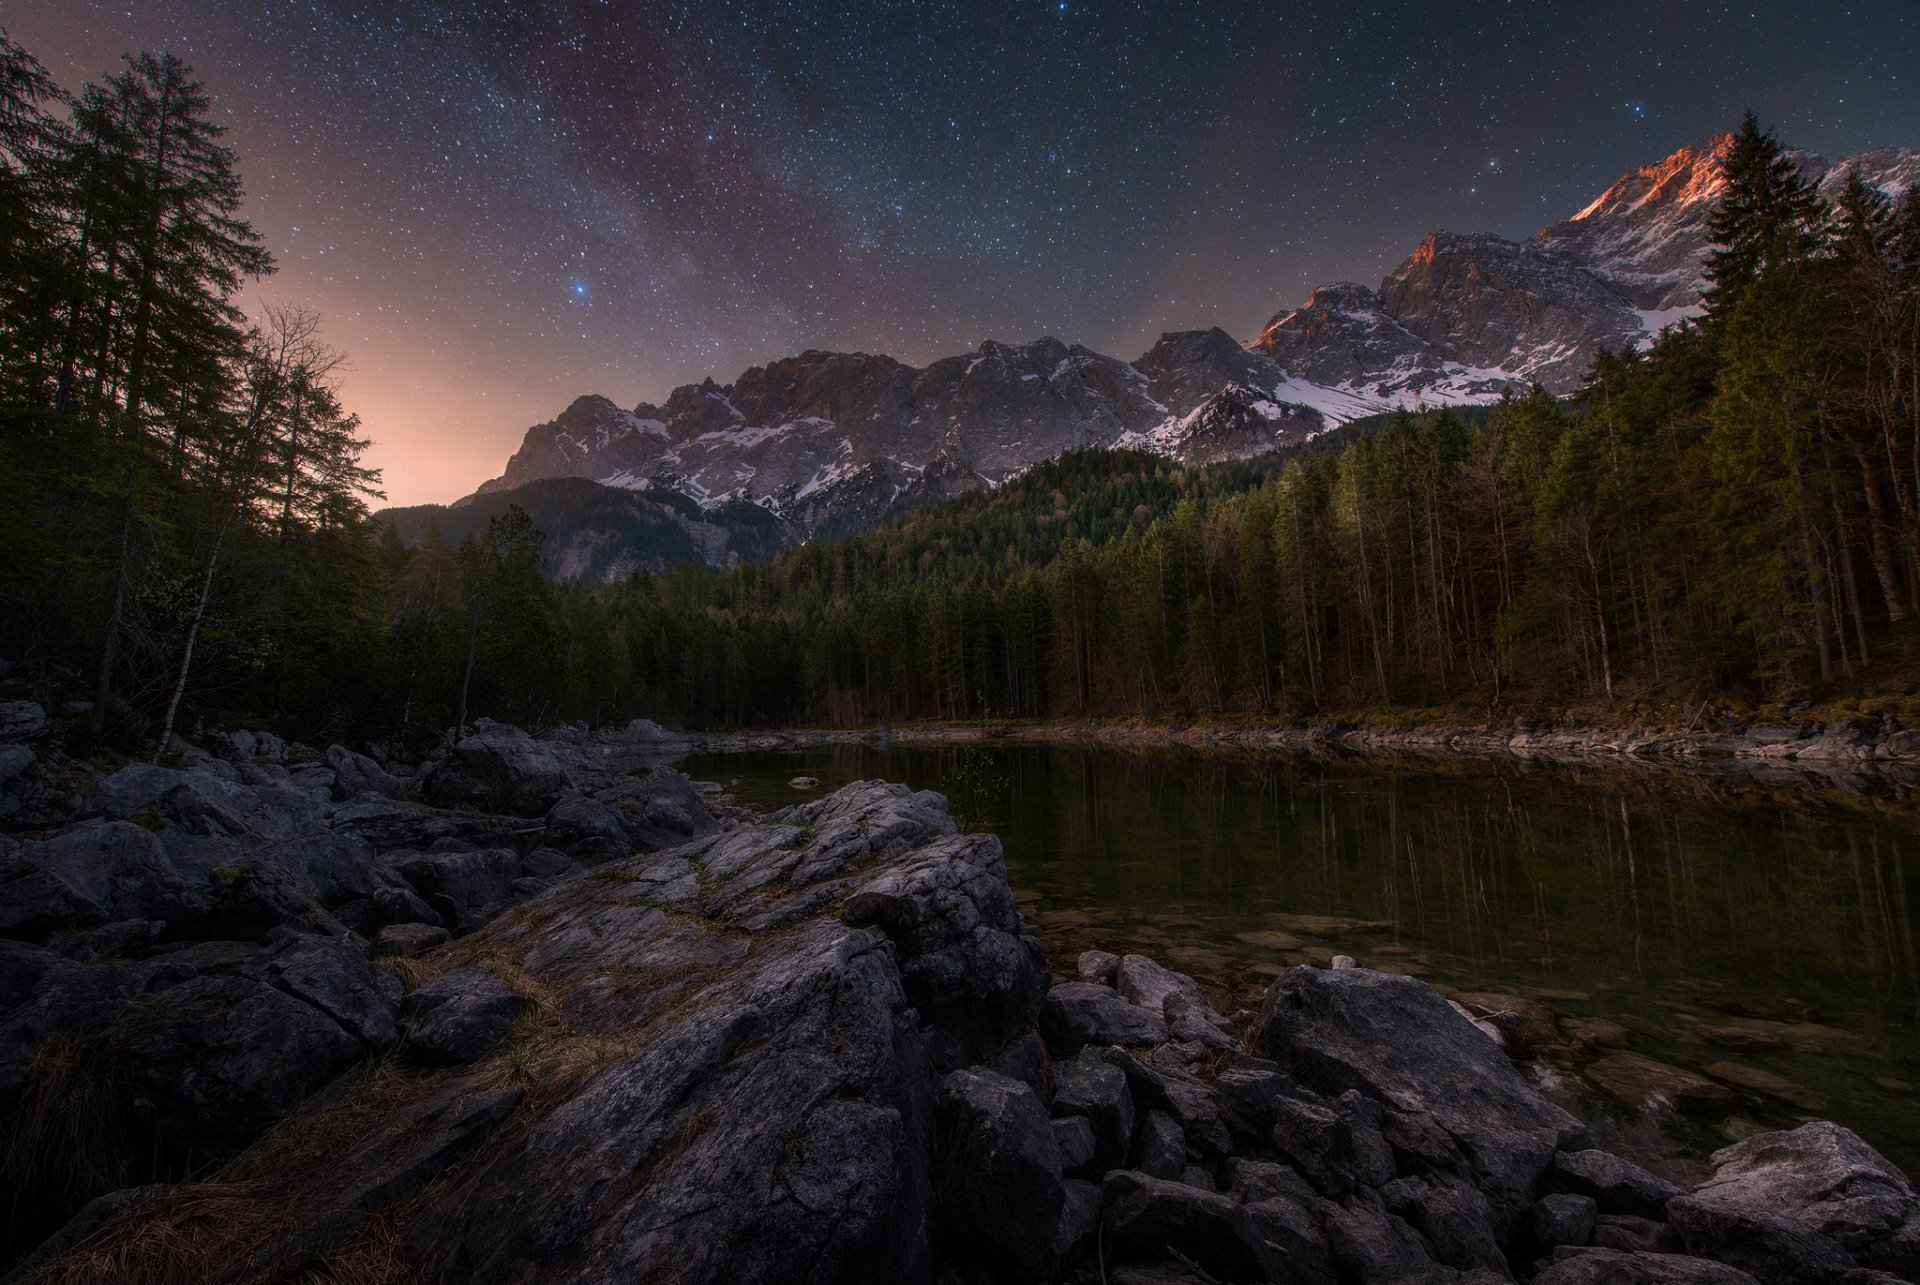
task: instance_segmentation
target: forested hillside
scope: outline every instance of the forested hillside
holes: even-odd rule
[[[1472,416],[1408,413],[1251,461],[1194,471],[1147,453],[1070,453],[989,492],[721,572],[693,562],[605,587],[558,587],[542,574],[543,536],[516,506],[409,544],[368,517],[358,421],[339,401],[315,316],[297,308],[244,318],[234,299],[273,264],[242,215],[238,164],[209,120],[206,93],[177,59],[144,55],[70,97],[13,44],[0,45],[0,520],[9,556],[0,568],[0,645],[13,685],[35,684],[79,731],[150,745],[171,723],[203,715],[270,723],[300,734],[432,740],[464,712],[528,722],[646,717],[704,725],[1112,716],[1297,719],[1387,711],[1677,707],[1697,699],[1789,700],[1851,690],[1904,698],[1908,618],[1920,596],[1920,207],[1910,192],[1897,208],[1857,181],[1828,209],[1751,118],[1730,153],[1707,315],[1641,352],[1604,357],[1570,404],[1539,393]]]

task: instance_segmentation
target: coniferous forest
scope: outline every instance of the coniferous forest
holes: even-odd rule
[[[1062,457],[1003,487],[719,573],[696,564],[610,586],[556,587],[541,574],[540,533],[516,510],[457,547],[432,535],[410,548],[369,512],[380,480],[359,462],[366,440],[334,383],[344,357],[321,342],[319,317],[296,306],[243,315],[235,301],[274,265],[245,217],[241,167],[210,118],[206,90],[177,58],[142,54],[105,79],[68,91],[10,41],[0,47],[0,537],[0,652],[48,687],[92,690],[70,715],[96,738],[149,744],[197,718],[260,721],[311,739],[352,734],[418,744],[480,713],[524,723],[645,717],[700,726],[1108,717],[1293,721],[1440,710],[1454,715],[1572,709],[1671,714],[1699,701],[1776,705],[1843,694],[1898,704],[1909,693],[1920,578],[1920,200],[1891,202],[1856,180],[1830,208],[1801,178],[1778,139],[1748,116],[1729,158],[1705,317],[1669,330],[1647,351],[1604,356],[1570,402],[1539,393],[1471,413],[1395,414],[1256,461],[1192,471],[1151,455],[1094,451]]]

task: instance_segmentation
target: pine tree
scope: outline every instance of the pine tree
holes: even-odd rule
[[[1805,260],[1813,250],[1822,215],[1818,196],[1774,134],[1762,129],[1751,110],[1745,115],[1724,163],[1725,190],[1711,222],[1712,249],[1705,269],[1709,285],[1706,300],[1709,316],[1722,316],[1766,270]]]

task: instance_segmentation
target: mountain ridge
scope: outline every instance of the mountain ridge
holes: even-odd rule
[[[1141,448],[1190,464],[1248,457],[1302,441],[1341,423],[1405,406],[1489,403],[1537,384],[1558,395],[1576,390],[1599,351],[1649,343],[1662,327],[1699,314],[1711,221],[1730,135],[1625,172],[1583,209],[1518,241],[1487,232],[1433,231],[1376,289],[1350,280],[1316,287],[1301,306],[1276,313],[1245,343],[1219,327],[1166,332],[1140,357],[1128,362],[1047,335],[1022,345],[989,339],[973,350],[914,366],[884,354],[813,349],[744,370],[730,385],[706,379],[629,410],[593,393],[578,398],[555,419],[530,428],[502,472],[453,507],[550,477],[576,477],[617,488],[671,491],[705,509],[744,502],[767,510],[800,539],[855,532],[895,512],[1003,481],[1064,451],[1087,447]],[[1920,151],[1883,147],[1830,163],[1812,152],[1793,153],[1802,170],[1831,197],[1851,170],[1894,196],[1920,179]]]

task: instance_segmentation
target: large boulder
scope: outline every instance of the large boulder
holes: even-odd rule
[[[1436,1169],[1477,1185],[1488,1198],[1496,1231],[1503,1242],[1517,1229],[1556,1150],[1586,1140],[1585,1129],[1566,1112],[1548,1102],[1520,1076],[1501,1050],[1432,988],[1415,979],[1354,968],[1328,971],[1306,966],[1293,968],[1272,985],[1251,1030],[1251,1044],[1306,1086],[1330,1097],[1353,1089],[1381,1104],[1388,1139]]]
[[[201,976],[144,997],[126,1008],[112,1028],[102,1034],[107,1056],[122,1065],[132,1084],[131,1107],[142,1132],[150,1132],[158,1148],[177,1163],[196,1163],[221,1156],[246,1143],[363,1055],[363,1044],[324,1012],[269,984],[239,975]]]
[[[570,782],[567,771],[552,751],[518,728],[481,719],[474,732],[456,742],[426,778],[425,793],[429,802],[441,808],[467,807],[487,812],[533,817],[543,816]]]
[[[940,1180],[937,1188],[943,1235],[950,1259],[979,1262],[1010,1280],[1036,1280],[1051,1266],[1057,1229],[1066,1204],[1062,1157],[1042,1105],[1027,1085],[989,1071],[960,1070],[949,1075],[940,1088],[939,1109]]]
[[[1041,1033],[1055,1054],[1070,1055],[1089,1045],[1154,1045],[1166,1041],[1170,1034],[1164,1021],[1152,1012],[1128,1002],[1109,986],[1076,981],[1055,986],[1047,993],[1040,1017]]]
[[[333,795],[336,800],[343,801],[368,794],[395,800],[405,800],[407,792],[406,782],[389,772],[373,759],[336,744],[328,748],[324,759],[335,775]]]
[[[490,922],[515,898],[515,882],[522,874],[520,857],[511,850],[494,848],[476,851],[457,850],[440,852],[388,854],[386,859],[392,870],[407,882],[433,912],[439,923],[455,935],[470,933]]]
[[[1713,1175],[1693,1193],[1694,1199],[1728,1209],[1785,1217],[1838,1243],[1863,1264],[1909,1277],[1920,1277],[1920,1202],[1906,1176],[1851,1130],[1830,1122],[1816,1121],[1789,1131],[1760,1134],[1718,1151],[1712,1156]]]

